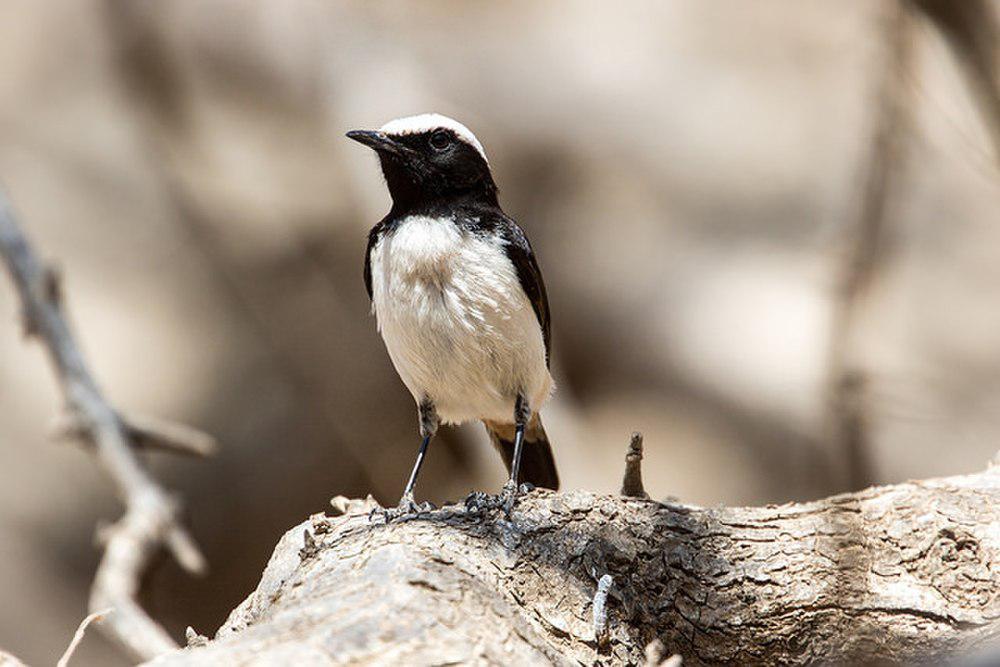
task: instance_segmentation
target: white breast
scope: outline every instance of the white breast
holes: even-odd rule
[[[525,394],[533,411],[539,409],[550,393],[552,380],[545,363],[545,351],[538,320],[498,239],[462,229],[451,220],[414,216],[404,219],[372,248],[371,263],[373,306],[385,344],[399,375],[418,403],[425,397],[433,401],[443,422],[458,423],[479,418],[509,423],[513,420],[513,402],[519,391]]]

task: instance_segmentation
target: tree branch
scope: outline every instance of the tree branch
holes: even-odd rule
[[[99,464],[109,475],[126,509],[123,519],[100,534],[105,551],[93,583],[89,607],[92,613],[109,608],[114,610],[100,627],[138,659],[147,659],[178,647],[163,628],[150,618],[136,601],[142,575],[159,548],[166,547],[185,570],[198,574],[204,570],[205,562],[195,543],[178,521],[178,504],[149,474],[133,450],[134,426],[127,425],[101,393],[88,369],[64,315],[58,275],[39,261],[18,226],[6,198],[0,194],[0,252],[20,298],[26,332],[42,342],[58,379],[68,413],[79,432],[88,436]]]
[[[945,39],[962,69],[973,97],[973,101],[981,117],[993,146],[994,157],[1000,164],[1000,73],[997,62],[999,29],[993,5],[983,0],[909,0],[912,4],[928,18]]]
[[[126,415],[119,413],[118,417],[132,445],[143,449],[156,450],[203,458],[211,456],[215,453],[218,444],[212,436],[188,426],[145,415],[130,414]],[[52,437],[59,439],[90,441],[88,422],[77,413],[67,413],[60,416],[52,428]]]
[[[92,623],[103,621],[111,609],[92,613],[83,619],[79,625],[70,643],[58,661],[56,667],[68,667],[70,661],[79,645],[82,641],[88,628]]]
[[[871,460],[868,400],[868,374],[859,365],[857,357],[857,329],[861,309],[885,257],[890,224],[889,206],[904,158],[904,138],[910,121],[906,83],[907,76],[912,68],[912,27],[907,5],[894,0],[884,6],[881,32],[885,53],[878,93],[874,105],[871,147],[864,166],[864,181],[856,217],[846,229],[845,249],[839,266],[831,316],[827,360],[827,402],[826,427],[835,450],[846,461],[848,486],[852,490],[865,488],[877,481]]]
[[[535,491],[522,498],[509,522],[500,511],[475,512],[462,505],[449,505],[411,520],[386,526],[369,522],[366,501],[337,503],[347,514],[332,519],[318,515],[288,531],[278,544],[257,588],[231,615],[212,642],[155,659],[157,667],[228,664],[438,664],[442,663],[535,664],[659,664],[663,656],[680,653],[686,664],[936,664],[1000,638],[1000,467],[977,474],[874,488],[808,503],[756,508],[704,508],[588,493]]]
[[[0,649],[0,667],[25,667],[24,663],[20,661],[17,657]]]

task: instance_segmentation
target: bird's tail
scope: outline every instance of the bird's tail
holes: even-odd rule
[[[526,482],[538,487],[559,490],[559,479],[551,447],[538,413],[534,413],[526,427],[518,479],[518,484]],[[484,420],[483,422],[494,446],[502,457],[508,472],[511,468],[514,450],[515,428],[514,424],[503,424]]]

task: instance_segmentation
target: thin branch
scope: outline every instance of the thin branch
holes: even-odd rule
[[[39,261],[17,224],[7,199],[0,193],[0,252],[20,297],[26,332],[39,338],[49,358],[60,385],[67,410],[89,435],[98,463],[110,477],[126,509],[123,519],[102,534],[105,552],[96,574],[90,597],[90,611],[113,609],[102,629],[139,659],[147,659],[178,647],[165,630],[148,616],[136,600],[142,576],[155,553],[164,546],[184,569],[195,574],[205,570],[205,561],[193,540],[179,522],[177,503],[151,476],[136,456],[129,429],[98,388],[75,341],[63,310],[58,276]]]
[[[0,649],[0,667],[25,667],[27,666],[15,656]]]
[[[1000,163],[1000,73],[997,60],[999,29],[993,7],[984,0],[910,0],[913,5],[928,18],[945,39],[961,67],[975,104],[993,145],[995,159]]]
[[[912,32],[907,10],[899,1],[887,6],[883,30],[886,58],[874,111],[874,123],[871,151],[867,157],[865,180],[857,217],[847,231],[847,249],[840,266],[831,320],[828,359],[828,429],[837,451],[846,461],[850,488],[859,489],[874,483],[875,477],[870,459],[869,415],[866,404],[867,376],[858,365],[855,356],[857,322],[861,307],[885,254],[888,233],[890,196],[903,158],[903,139],[908,118],[904,81],[912,60]]]
[[[109,609],[100,611],[89,614],[79,625],[69,645],[57,663],[57,667],[67,667],[77,648],[84,638],[87,629],[91,623],[96,622],[103,621],[106,616],[114,610]]]
[[[205,458],[214,455],[217,449],[217,443],[214,437],[187,425],[162,419],[148,415],[130,414],[121,416],[131,440],[136,446],[146,449],[155,449]]]
[[[146,415],[124,414],[119,413],[118,417],[128,435],[131,444],[142,449],[166,451],[172,453],[203,458],[214,455],[217,449],[217,442],[212,436],[186,425],[168,421]],[[66,440],[81,440],[90,442],[87,422],[78,413],[65,413],[57,419],[51,430],[53,438]]]

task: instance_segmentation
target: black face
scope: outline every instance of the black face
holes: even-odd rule
[[[496,189],[486,161],[476,148],[461,139],[451,129],[439,128],[427,132],[393,136],[374,131],[351,131],[347,136],[374,149],[378,153],[395,208],[413,208],[420,205],[439,203],[454,199],[483,198],[496,202]]]

